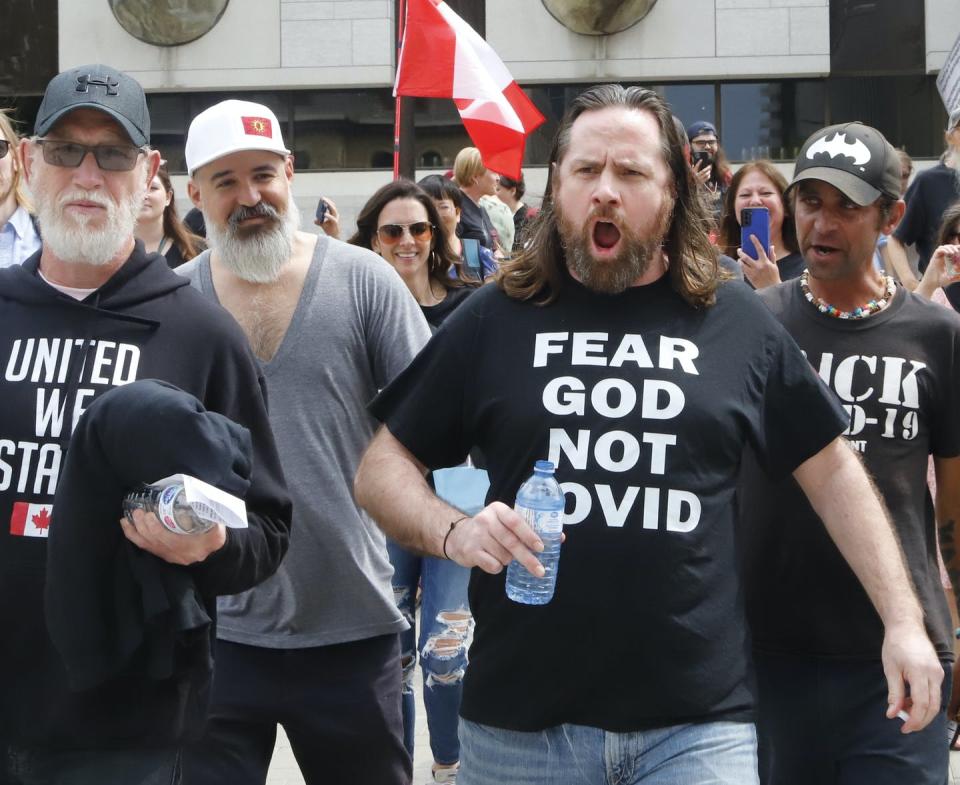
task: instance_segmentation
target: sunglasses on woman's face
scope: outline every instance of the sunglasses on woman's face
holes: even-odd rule
[[[407,224],[386,224],[381,226],[377,229],[377,233],[381,242],[385,244],[391,245],[400,241],[406,229],[414,240],[421,240],[432,235],[433,227],[429,222],[420,222]]]
[[[6,140],[0,140],[0,159],[4,159],[9,151],[10,147],[10,143]]]

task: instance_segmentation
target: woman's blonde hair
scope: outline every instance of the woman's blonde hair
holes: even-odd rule
[[[12,156],[13,166],[13,188],[17,204],[33,214],[34,208],[32,202],[27,192],[22,163],[19,152],[19,137],[14,128],[8,109],[0,109],[0,132],[5,140],[9,142],[10,148],[8,155]]]
[[[484,173],[486,169],[482,162],[482,158],[478,149],[474,147],[467,147],[460,150],[455,159],[453,170],[455,182],[462,188],[469,187],[473,180]]]

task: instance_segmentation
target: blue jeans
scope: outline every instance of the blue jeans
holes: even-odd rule
[[[467,662],[468,639],[473,623],[468,607],[467,592],[470,570],[451,561],[415,555],[388,541],[388,553],[394,569],[393,588],[397,605],[410,624],[410,629],[400,635],[403,667],[402,703],[405,747],[413,757],[416,708],[413,681],[418,655],[423,675],[425,711],[428,723],[431,749],[436,764],[452,764],[459,760],[460,753],[457,728],[463,678]],[[420,628],[418,637],[415,625],[415,607],[418,585],[421,589]]]
[[[461,720],[460,735],[462,756],[457,785],[658,785],[754,785],[758,783],[756,730],[752,723],[720,722],[679,725],[638,732],[615,733],[581,725],[565,724],[537,732],[510,731]]]

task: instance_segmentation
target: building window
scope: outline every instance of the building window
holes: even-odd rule
[[[879,128],[895,146],[904,146],[913,157],[938,157],[942,151],[946,117],[932,75],[903,75],[758,82],[664,84],[652,86],[669,104],[685,126],[700,118],[716,123],[725,152],[733,162],[762,157],[792,161],[807,137],[822,126],[856,119]],[[184,147],[190,122],[201,111],[225,99],[234,98],[265,104],[276,113],[298,171],[392,169],[394,102],[390,88],[373,89],[179,93],[149,93],[153,145],[160,150],[172,173],[185,173]],[[458,151],[471,143],[452,101],[445,99],[414,99],[415,159],[423,168],[450,169]],[[528,138],[524,163],[529,167],[547,164],[556,131],[571,100],[591,85],[585,84],[532,85],[524,88],[547,121]],[[31,133],[40,99],[37,95],[0,98],[0,105],[12,106],[22,132]]]
[[[823,81],[786,81],[757,83],[733,83],[720,85],[721,117],[719,128],[721,143],[728,158],[735,161],[759,159],[793,160],[806,138],[825,124],[825,94]]]

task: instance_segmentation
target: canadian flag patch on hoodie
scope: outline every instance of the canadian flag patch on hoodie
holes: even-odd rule
[[[25,502],[14,502],[10,523],[10,533],[17,536],[38,537],[48,537],[49,529],[53,508],[52,504],[40,504]]]

